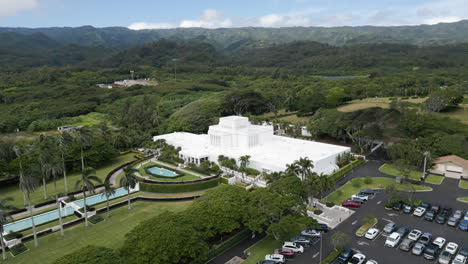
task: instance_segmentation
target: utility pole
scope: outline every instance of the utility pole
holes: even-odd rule
[[[423,153],[424,157],[424,161],[423,174],[422,178],[425,179],[426,175],[426,171],[427,157],[431,154],[427,151]]]
[[[175,58],[172,59],[172,60],[174,63],[174,77],[175,83],[177,81],[176,70],[176,63],[177,59]]]

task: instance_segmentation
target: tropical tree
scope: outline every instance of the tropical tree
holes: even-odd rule
[[[37,177],[34,176],[30,174],[26,175],[23,175],[20,179],[19,185],[22,192],[26,194],[28,204],[28,208],[30,213],[30,217],[32,225],[33,234],[34,240],[34,246],[36,247],[39,245],[38,242],[35,223],[34,221],[33,208],[31,202],[31,196],[30,198],[31,193],[35,191],[38,186]]]
[[[95,189],[95,183],[101,183],[101,181],[96,175],[95,176],[96,172],[93,168],[85,168],[82,172],[81,179],[77,180],[75,185],[75,189],[80,190],[83,192],[84,209],[85,225],[87,228],[88,224],[87,213],[86,196],[86,192],[94,193]]]
[[[110,181],[105,181],[103,185],[104,185],[104,191],[101,195],[106,197],[107,207],[107,218],[109,218],[110,214],[110,205],[109,200],[110,196],[114,195],[116,193],[116,189],[108,182]]]
[[[120,180],[120,186],[124,187],[127,191],[128,203],[128,210],[131,210],[131,206],[130,191],[131,188],[135,188],[137,181],[135,174],[138,171],[134,168],[130,167],[125,167],[123,170],[124,174]]]
[[[243,174],[243,180],[245,177],[246,173],[246,169],[250,162],[250,160],[251,156],[247,155],[246,155],[239,157],[240,169],[240,170]]]
[[[66,170],[65,157],[67,149],[70,145],[71,143],[71,139],[70,135],[66,132],[61,132],[58,137],[57,139],[58,143],[58,148],[60,152],[62,165],[62,170],[64,179],[65,193],[69,193],[68,187],[67,174]]]
[[[13,220],[8,212],[9,211],[16,209],[15,207],[7,204],[9,202],[13,200],[11,197],[6,197],[8,198],[0,199],[0,241],[1,243],[3,260],[6,260],[7,258],[6,254],[6,250],[3,238],[3,234],[4,230],[3,227],[6,223],[8,221]]]
[[[82,167],[82,172],[86,171],[85,170],[84,153],[84,147],[88,146],[90,143],[92,135],[92,133],[91,129],[85,126],[82,127],[77,129],[77,137],[80,148],[81,163]]]
[[[334,180],[330,177],[321,173],[318,177],[319,192],[321,195],[321,199],[323,195],[323,194],[331,189],[335,184]]]
[[[41,168],[41,172],[43,188],[44,196],[44,200],[48,199],[47,185],[47,181],[46,166],[50,161],[52,157],[51,156],[52,149],[51,148],[48,137],[41,135],[38,142],[37,143],[38,157]]]
[[[19,145],[15,145],[13,148],[13,150],[18,159],[19,163],[19,176],[20,188],[22,192],[23,196],[23,205],[26,206],[27,204],[26,194],[21,187],[21,182],[24,181],[24,174],[22,162],[22,158],[24,154],[29,150]]]
[[[306,158],[300,158],[300,159],[295,161],[294,163],[295,163],[298,169],[299,175],[303,181],[305,179],[306,175],[310,174],[312,170],[314,167],[313,163],[309,158],[305,157]]]
[[[58,209],[59,223],[60,227],[60,231],[62,238],[64,235],[64,233],[62,219],[62,212],[61,205],[59,199],[59,194],[57,190],[57,180],[60,174],[62,174],[63,170],[62,164],[59,161],[55,160],[55,161],[48,163],[44,164],[43,170],[45,175],[49,178],[53,178],[54,186],[55,198],[57,205]]]
[[[331,242],[333,245],[335,249],[344,247],[349,241],[349,237],[346,233],[342,232],[335,232],[331,237]]]

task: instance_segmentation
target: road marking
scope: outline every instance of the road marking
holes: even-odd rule
[[[378,205],[382,203],[381,199],[380,201],[377,202]]]
[[[394,213],[390,213],[386,215],[393,217],[393,216],[397,216],[399,215]]]
[[[362,241],[358,241],[357,244],[362,246],[365,245],[369,245],[369,243]]]
[[[356,221],[352,222],[352,225],[355,225],[358,221],[359,220],[354,220]]]
[[[317,253],[313,255],[313,258],[316,258],[320,253],[321,252],[317,252]]]
[[[391,220],[384,218],[381,219],[388,222],[393,222]]]

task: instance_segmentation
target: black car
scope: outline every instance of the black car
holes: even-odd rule
[[[400,234],[400,237],[403,238],[410,232],[410,229],[408,227],[404,226],[403,226],[399,228],[398,229],[396,232],[396,233]]]
[[[393,205],[392,209],[398,211],[400,211],[402,209],[403,205],[404,204],[400,201],[396,202],[393,204]]]
[[[413,213],[411,212],[415,209],[414,208],[412,205],[409,205],[407,204],[403,206],[403,212],[407,214]]]
[[[324,224],[318,224],[320,225],[316,228],[315,229],[315,230],[325,232],[325,233],[329,231],[330,229],[330,227],[328,225]]]
[[[436,213],[434,211],[430,211],[426,213],[424,217],[425,220],[428,221],[433,221],[435,217]]]
[[[361,190],[358,194],[361,194],[371,196],[376,194],[376,191],[373,189],[365,189]]]
[[[265,260],[257,262],[257,264],[276,264],[276,262],[271,260]]]
[[[444,214],[441,214],[437,215],[437,216],[435,220],[436,223],[441,224],[445,224],[445,223],[447,220],[447,216]]]
[[[448,207],[443,207],[440,213],[441,214],[442,214],[448,217],[448,216],[452,215],[452,208]]]
[[[430,244],[425,248],[423,254],[425,259],[432,260],[436,258],[440,250],[440,249],[437,245],[433,244]]]
[[[348,261],[354,254],[355,252],[350,248],[345,248],[342,252],[338,257],[338,260],[340,260],[344,262]]]
[[[437,214],[440,212],[440,206],[435,204],[433,204],[430,209],[430,211],[436,212],[434,213]]]
[[[427,202],[423,202],[418,206],[425,208],[427,211],[431,206],[431,204]]]

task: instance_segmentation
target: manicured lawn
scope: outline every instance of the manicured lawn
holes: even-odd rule
[[[257,262],[265,259],[265,255],[273,253],[274,249],[279,248],[282,246],[282,241],[276,240],[275,241],[273,237],[268,236],[263,239],[247,250],[245,251],[250,253],[250,255],[243,264],[253,264],[257,263]]]
[[[91,225],[86,229],[82,223],[64,230],[66,235],[63,239],[58,232],[39,238],[39,248],[34,248],[33,241],[27,242],[26,245],[31,250],[15,258],[11,258],[6,262],[0,261],[0,263],[22,263],[26,264],[37,263],[51,263],[56,259],[88,245],[92,245],[108,247],[115,249],[119,248],[123,244],[125,234],[141,222],[166,211],[172,211],[177,212],[185,210],[191,202],[164,203],[148,202],[139,201],[133,204],[133,209],[130,211],[124,206],[111,211],[111,218],[103,221],[95,225]],[[105,219],[105,212],[103,216]]]
[[[324,198],[324,201],[332,202],[338,205],[343,201],[349,198],[354,194],[358,192],[362,189],[370,188],[375,189],[383,189],[387,186],[396,182],[393,178],[375,177],[376,178],[371,178],[373,183],[367,184],[364,183],[364,178],[355,178],[357,179],[361,179],[361,186],[355,188],[352,184],[352,181],[347,182],[347,183],[332,193],[328,196]],[[429,191],[433,189],[428,186],[422,185],[418,185],[412,184],[412,185],[416,191]],[[397,189],[404,190],[404,185],[396,184]]]
[[[460,180],[459,185],[460,188],[464,189],[468,189],[468,180]]]
[[[464,103],[466,104],[460,105],[457,109],[447,112],[442,112],[436,114],[438,115],[452,118],[457,119],[461,122],[465,124],[468,124],[468,104]]]
[[[96,175],[103,180],[111,170],[120,165],[128,162],[134,160],[134,153],[130,153],[125,155],[120,156],[110,161],[102,166],[96,170]],[[23,208],[23,198],[22,194],[17,185],[8,185],[10,186],[0,187],[0,198],[11,197],[14,199],[11,204],[19,208]],[[35,192],[31,194],[32,202],[34,204],[40,203],[45,201],[43,191],[42,184]],[[70,173],[67,177],[68,182],[69,192],[74,191],[74,187],[77,180],[79,179],[80,175],[79,173]],[[48,194],[51,200],[54,193],[54,186],[53,182],[49,182],[47,185]],[[64,192],[65,190],[63,178],[60,178],[57,182],[57,186],[58,192]]]
[[[146,173],[144,167],[153,166],[157,166],[159,165],[153,162],[150,162],[146,164],[139,169],[139,173],[143,176],[148,176],[155,180],[162,181],[182,181],[195,180],[200,178],[196,176],[191,174],[184,174],[184,176],[176,178],[175,179],[169,178],[155,177]]]
[[[381,172],[394,176],[396,176],[403,177],[398,167],[392,164],[384,164],[380,169]],[[428,174],[426,181],[427,183],[436,184],[441,184],[444,178],[443,176],[440,176],[432,174]],[[422,172],[414,171],[410,171],[409,179],[415,180],[419,180],[422,176]]]
[[[343,112],[351,112],[364,109],[370,108],[372,107],[389,108],[390,106],[391,101],[389,97],[381,97],[379,98],[368,98],[357,100],[353,100],[348,102],[344,105],[337,108],[338,111]],[[427,99],[425,98],[417,98],[413,99],[412,98],[408,99],[400,100],[403,101],[413,103],[417,103],[415,104],[421,103]]]
[[[458,198],[457,200],[468,203],[468,197],[460,197],[462,198]]]

